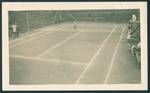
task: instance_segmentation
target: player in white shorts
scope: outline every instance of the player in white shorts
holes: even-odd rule
[[[17,26],[15,22],[12,26],[11,24],[12,32],[12,36],[16,38],[17,37],[19,37],[19,31],[17,31],[18,26]]]

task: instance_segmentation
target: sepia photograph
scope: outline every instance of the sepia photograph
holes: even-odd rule
[[[106,90],[104,89],[111,90],[115,89],[122,90],[133,90],[146,90],[147,88],[147,27],[147,11],[146,9],[147,7],[145,2],[137,2],[139,3],[132,2],[112,3],[108,2],[94,3],[85,3],[38,3],[34,4],[30,3],[3,3],[3,23],[3,61],[3,86],[4,90],[37,90],[41,89],[46,90]]]

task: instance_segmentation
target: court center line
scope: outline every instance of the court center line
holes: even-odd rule
[[[33,37],[29,39],[24,40],[18,43],[14,44],[11,46],[9,47],[12,48],[22,44],[26,43],[30,41],[41,37],[44,36],[51,34],[51,33],[59,31],[59,29],[64,28],[62,27],[54,30],[57,30],[55,31],[50,31],[47,33],[45,33],[35,37]]]
[[[45,51],[36,56],[37,58],[42,56],[56,48],[60,46],[66,42],[70,40],[82,32],[83,31],[80,31],[72,35],[66,39],[62,41],[59,43],[58,43],[55,45],[51,47]]]
[[[29,38],[34,36],[45,32],[49,32],[49,30],[47,31],[38,31],[39,30],[47,29],[48,27],[44,27],[42,28],[41,28],[33,30],[33,32],[34,32],[36,33],[30,33],[32,34],[22,37],[21,37],[17,39],[10,41],[9,44],[11,44],[24,39]],[[50,30],[56,29],[56,27],[52,28]],[[37,30],[38,32],[36,32]],[[51,27],[49,27],[49,28],[50,28]]]
[[[105,81],[104,79],[104,84],[107,84],[109,77],[111,73],[114,62],[117,54],[120,43],[123,37],[123,36],[126,26],[124,24],[124,26],[121,33],[120,38],[116,46],[115,50],[113,54],[113,56],[111,60],[111,62],[108,68],[109,68],[107,73],[106,76]]]
[[[49,59],[41,58],[29,57],[17,55],[9,55],[9,57],[16,58],[26,59],[31,60],[35,60],[47,62],[60,63],[64,63],[76,65],[82,65],[86,66],[88,64],[76,61],[63,60],[59,59]],[[33,61],[36,62],[38,61]],[[28,62],[27,60],[26,62]]]
[[[101,51],[110,37],[115,30],[116,30],[117,26],[115,26],[106,38],[100,46],[98,50],[97,51],[90,60],[88,64],[81,74],[77,80],[75,84],[78,84],[81,79],[84,75],[88,69],[94,61],[95,59]]]

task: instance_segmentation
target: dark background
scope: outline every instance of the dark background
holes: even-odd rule
[[[19,29],[18,29],[20,33],[22,33],[30,31],[46,26],[54,24],[58,24],[64,22],[71,22],[84,21],[89,22],[87,21],[94,22],[99,22],[108,23],[106,22],[113,23],[127,23],[130,18],[131,20],[131,15],[134,14],[137,16],[137,20],[141,21],[140,20],[139,13],[140,11],[137,9],[124,9],[120,10],[53,10],[49,11],[47,10],[25,11],[9,11],[9,28],[10,26],[10,25],[14,24],[14,22],[18,25]],[[31,29],[28,29],[29,28]]]

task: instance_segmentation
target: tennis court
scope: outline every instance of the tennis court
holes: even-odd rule
[[[137,63],[135,58],[131,56],[131,54],[127,44],[126,37],[127,28],[125,24],[111,23],[79,22],[76,29],[74,29],[74,23],[70,22],[62,23],[55,25],[47,26],[39,29],[33,33],[30,33],[23,37],[10,41],[9,46],[10,47],[9,52],[10,56],[9,60],[10,74],[10,84],[136,84],[141,82],[141,75],[140,70],[136,68]]]

